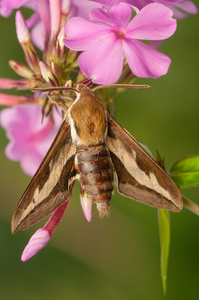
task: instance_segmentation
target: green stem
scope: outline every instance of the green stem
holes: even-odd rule
[[[196,214],[197,215],[199,215],[199,205],[198,205],[195,203],[191,201],[184,196],[182,196],[184,206],[192,212]]]

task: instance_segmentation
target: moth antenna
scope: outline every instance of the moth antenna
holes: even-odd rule
[[[113,88],[120,88],[135,89],[145,89],[151,87],[148,85],[138,85],[122,84],[109,84],[105,85],[101,85],[97,86],[92,89],[93,92],[100,89],[108,88],[112,87]]]
[[[73,91],[77,93],[80,93],[79,90],[73,87],[68,87],[60,86],[56,86],[58,87],[54,87],[40,88],[35,88],[31,90],[34,92],[45,92],[56,91],[60,91],[64,90]]]

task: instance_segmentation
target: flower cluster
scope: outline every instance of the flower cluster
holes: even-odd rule
[[[16,27],[17,37],[24,53],[26,65],[14,60],[9,61],[10,66],[21,78],[15,80],[0,78],[0,89],[31,90],[35,88],[45,88],[61,86],[68,87],[74,86],[79,82],[87,82],[89,78],[95,84],[109,84],[117,82],[121,84],[131,84],[138,77],[148,77],[157,78],[167,73],[171,62],[170,58],[153,47],[151,43],[160,43],[174,34],[177,22],[176,18],[181,19],[191,14],[199,13],[197,8],[191,1],[173,0],[127,0],[123,1],[115,0],[39,0],[17,0],[0,0],[0,16],[9,17],[13,10],[23,6],[32,10],[32,16],[26,21],[19,9],[16,14]],[[23,171],[30,175],[34,174],[53,140],[62,120],[62,113],[55,104],[63,100],[67,102],[69,95],[64,92],[54,91],[50,93],[38,92],[30,96],[14,96],[0,93],[0,105],[13,106],[5,109],[1,112],[1,126],[5,129],[10,142],[6,148],[6,154],[10,160],[20,161]],[[71,185],[69,199],[53,213],[48,223],[33,236],[25,249],[22,257],[23,261],[27,260],[47,244],[51,236],[62,217],[68,204],[72,189]],[[90,201],[86,195],[81,193],[81,204],[87,220],[91,221],[92,214]],[[41,50],[44,55],[41,59],[37,52],[35,46]],[[104,101],[108,102],[105,96]]]

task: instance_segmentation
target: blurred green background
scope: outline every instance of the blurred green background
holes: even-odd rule
[[[0,299],[28,299],[73,299],[107,299],[111,297],[115,299],[164,299],[160,275],[160,253],[157,217],[157,210],[123,197],[116,192],[112,199],[110,217],[100,221],[96,213],[91,223],[87,223],[80,206],[78,183],[74,190],[72,200],[64,217],[48,246],[28,262],[24,263],[19,260],[23,249],[33,232],[46,222],[42,221],[39,225],[12,236],[10,229],[10,221],[15,207],[30,179],[21,170],[18,163],[9,161],[5,156],[4,151],[8,141],[2,128],[0,128],[0,195],[1,200],[0,223]],[[156,148],[165,159],[168,169],[173,161],[185,155],[199,153],[199,84],[198,80],[199,58],[198,16],[193,16],[178,23],[178,29],[174,36],[165,42],[160,50],[172,58],[172,64],[168,74],[157,80],[148,79],[135,81],[138,83],[145,83],[151,85],[150,89],[139,91],[128,91],[118,96],[115,102],[117,114],[117,119],[133,136],[147,145],[155,155]],[[184,209],[180,214],[171,213],[171,244],[168,270],[167,299],[198,299],[199,295],[198,285],[199,275],[199,217]],[[22,52],[15,35],[14,15],[8,19],[0,19],[1,44],[0,51],[0,77],[15,78],[15,74],[8,66],[8,60],[12,58],[24,62]],[[183,193],[199,204],[199,190],[195,189]]]

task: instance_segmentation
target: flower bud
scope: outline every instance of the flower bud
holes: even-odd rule
[[[17,11],[16,16],[16,28],[17,36],[25,55],[25,58],[30,68],[34,71],[35,75],[40,76],[40,75],[39,60],[37,53],[32,43],[30,33],[28,28],[23,17],[22,13],[19,11]]]
[[[10,67],[19,75],[26,78],[33,78],[33,74],[34,75],[32,71],[25,65],[14,60],[10,60],[9,63]]]
[[[65,33],[65,29],[66,28],[62,27],[58,35],[56,45],[55,52],[56,54],[60,59],[63,58],[66,52],[66,48],[64,44],[63,40],[66,36]]]
[[[39,64],[42,76],[47,83],[51,86],[57,86],[59,85],[58,82],[57,78],[54,75],[51,71],[51,70],[46,64],[41,61]]]
[[[20,44],[29,42],[31,39],[29,30],[25,22],[25,20],[21,12],[19,11],[17,11],[15,20],[16,22],[16,31],[18,40]]]
[[[35,232],[35,233],[31,238],[25,248],[22,254],[21,259],[24,262],[28,260],[35,255],[47,245],[50,240],[51,236],[51,234],[46,229],[42,228],[41,228]]]

